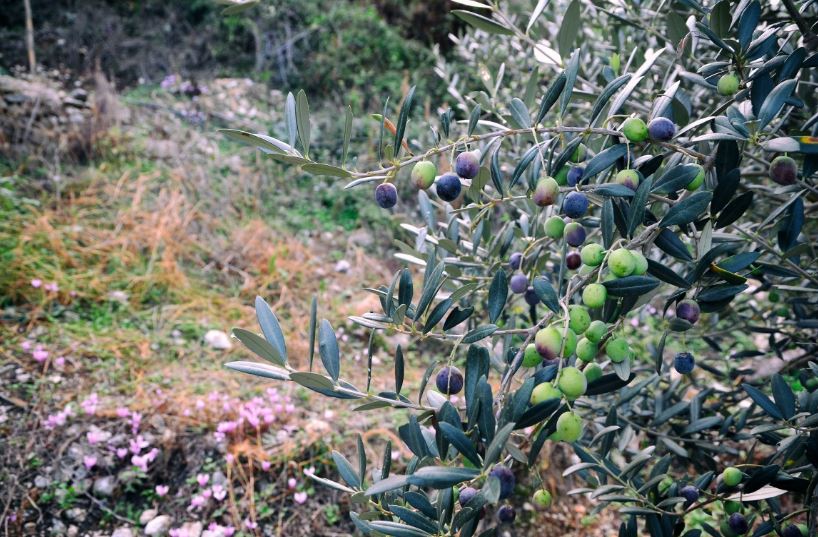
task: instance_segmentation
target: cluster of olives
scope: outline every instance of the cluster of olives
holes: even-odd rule
[[[602,368],[594,361],[600,352],[599,347],[608,331],[608,325],[600,320],[591,320],[590,313],[586,307],[572,304],[569,308],[567,327],[557,323],[541,329],[535,334],[534,343],[528,345],[524,351],[522,365],[526,367],[534,367],[542,363],[547,364],[558,363],[560,356],[567,357],[575,355],[579,361],[578,366],[570,366],[562,367],[554,383],[546,382],[537,385],[532,391],[530,403],[536,405],[550,399],[566,399],[571,402],[586,393],[588,385],[602,376]],[[573,443],[581,437],[583,430],[582,418],[573,412],[565,412],[558,418],[555,431],[550,438]],[[629,343],[622,337],[610,337],[604,344],[604,352],[611,362],[618,363],[630,358],[632,353]]]
[[[693,325],[698,321],[701,312],[698,304],[692,300],[681,300],[676,307],[676,317],[685,321]],[[674,358],[674,369],[679,373],[685,375],[689,374],[693,371],[695,364],[695,360],[692,353],[685,351],[676,354]]]
[[[459,154],[455,160],[454,172],[445,173],[436,178],[437,169],[434,163],[428,160],[422,160],[416,163],[411,172],[411,179],[417,188],[425,190],[436,184],[437,195],[444,201],[451,202],[458,198],[462,190],[461,179],[472,180],[478,175],[480,167],[480,153],[476,151],[466,151]],[[378,185],[375,190],[375,198],[378,205],[383,208],[393,208],[397,201],[397,191],[393,183],[385,182]]]
[[[496,464],[489,473],[489,477],[493,477],[498,480],[500,487],[499,499],[504,500],[510,497],[513,493],[516,483],[516,478],[513,472],[506,466],[502,464]],[[512,524],[516,518],[516,511],[513,506],[507,504],[503,504],[496,510],[496,519],[502,524]],[[539,489],[533,494],[532,499],[535,505],[542,508],[546,508],[550,506],[552,502],[552,494],[547,489]],[[471,486],[464,486],[458,493],[458,501],[461,507],[467,507],[472,500],[480,492],[475,488]],[[481,507],[479,514],[481,518],[485,513],[485,508]]]
[[[750,529],[750,523],[741,511],[743,505],[737,501],[727,500],[723,502],[724,510],[727,518],[721,521],[720,530],[725,537],[736,537],[747,534]],[[744,475],[742,471],[735,467],[729,467],[724,469],[720,477],[722,483],[730,489],[737,487],[743,482]],[[781,533],[782,537],[807,537],[808,533],[808,527],[804,524],[790,524],[782,528]]]
[[[732,500],[723,500],[721,504],[726,515],[720,524],[720,532],[725,537],[736,537],[747,534],[750,529],[751,523],[742,512],[742,503]],[[724,469],[719,479],[723,485],[729,489],[734,489],[740,485],[743,480],[744,475],[741,470],[735,467],[729,467]],[[689,508],[700,499],[700,490],[694,485],[687,484],[678,490],[678,496],[685,498],[684,507]],[[789,524],[782,528],[780,535],[784,537],[808,537],[808,527],[803,524]],[[667,477],[658,484],[660,492],[665,493],[673,483],[673,478]]]

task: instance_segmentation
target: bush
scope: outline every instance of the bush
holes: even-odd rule
[[[412,73],[429,82],[422,86],[426,94],[441,96],[444,87],[433,74],[434,63],[430,43],[417,39],[419,32],[443,42],[454,27],[445,10],[431,10],[426,2],[400,2],[401,12],[389,1],[380,2],[377,9],[369,3],[350,0],[329,3],[315,0],[281,0],[260,4],[255,10],[222,17],[223,3],[210,0],[194,0],[176,3],[152,0],[132,3],[104,0],[46,2],[32,0],[37,55],[43,66],[71,72],[72,76],[86,76],[98,66],[120,86],[146,82],[158,83],[170,74],[205,80],[213,76],[245,76],[251,73],[278,89],[306,87],[313,96],[353,99],[356,110],[373,97],[397,93]],[[18,8],[0,12],[0,51],[5,69],[26,62],[22,3]],[[388,17],[399,25],[388,25],[383,18]],[[100,38],[101,27],[105,38]]]
[[[694,1],[614,11],[574,0],[553,13],[508,13],[490,6],[454,13],[478,29],[460,41],[481,64],[473,67],[487,90],[467,93],[456,75],[446,82],[469,121],[455,124],[453,111],[443,108],[430,140],[414,140],[425,149],[412,156],[402,144],[415,99],[414,87],[375,137],[379,163],[366,172],[309,160],[309,113],[304,96],[291,104],[289,144],[267,137],[231,131],[227,134],[262,148],[273,158],[368,189],[386,181],[420,186],[417,209],[398,258],[408,265],[372,291],[383,308],[349,320],[376,332],[409,334],[414,349],[430,338],[446,344],[450,354],[427,367],[416,394],[403,388],[408,348],[394,349],[395,390],[378,393],[343,380],[340,350],[332,326],[311,310],[310,364],[316,344],[325,373],[292,368],[278,319],[261,297],[255,303],[263,337],[243,330],[234,335],[271,364],[232,361],[228,368],[281,381],[291,381],[327,397],[352,401],[362,412],[394,407],[410,411],[398,434],[414,457],[400,473],[392,473],[389,443],[380,465],[370,472],[362,441],[354,464],[334,451],[340,481],[316,476],[318,483],[349,493],[356,511],[350,515],[362,533],[392,535],[493,535],[495,525],[509,524],[531,489],[538,509],[559,501],[537,478],[538,458],[546,442],[570,443],[579,461],[562,474],[585,485],[571,490],[619,511],[623,536],[795,534],[803,520],[816,532],[818,441],[818,366],[815,362],[818,272],[815,262],[815,173],[818,168],[816,73],[818,58],[807,22],[816,6],[804,5],[801,14],[787,1],[780,10],[753,0],[733,4],[724,0],[707,10]],[[409,173],[419,161],[433,161],[444,184],[433,189]],[[457,185],[448,170],[457,153],[479,150],[477,175],[461,160]],[[479,49],[513,52],[495,66]],[[416,289],[411,267],[422,267],[422,284]],[[735,75],[738,88],[721,81]],[[792,161],[770,160],[786,153]],[[631,51],[619,43],[641,44]]]

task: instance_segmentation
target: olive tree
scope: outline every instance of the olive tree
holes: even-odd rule
[[[394,348],[394,390],[379,391],[344,380],[340,347],[330,322],[319,319],[315,298],[311,305],[309,368],[292,368],[280,323],[262,297],[255,304],[262,335],[236,328],[234,335],[267,363],[243,361],[226,364],[231,369],[301,386],[369,413],[395,407],[409,411],[397,434],[414,456],[398,474],[392,471],[389,444],[381,461],[368,461],[361,439],[355,463],[333,451],[340,480],[315,475],[315,481],[350,494],[355,526],[367,536],[492,535],[498,525],[512,524],[524,490],[536,507],[546,510],[554,498],[532,476],[546,441],[567,443],[581,462],[562,470],[584,486],[570,490],[620,512],[620,535],[815,535],[818,530],[818,364],[810,360],[816,351],[818,280],[815,251],[818,150],[815,2],[700,1],[538,2],[533,11],[486,0],[454,0],[457,15],[474,28],[457,43],[473,70],[461,73],[441,59],[436,71],[448,80],[453,106],[436,102],[439,114],[426,132],[409,139],[407,125],[419,122],[413,87],[396,107],[377,110],[376,162],[347,164],[354,115],[349,108],[339,119],[345,126],[338,162],[311,160],[309,107],[304,92],[287,97],[287,140],[229,129],[225,135],[260,148],[272,159],[373,191],[374,203],[414,218],[403,224],[395,257],[406,265],[388,282],[368,282],[382,309],[349,319],[369,331],[408,334],[411,346],[437,340],[449,352],[426,368],[418,391],[404,389],[407,348]],[[315,343],[323,372],[314,364]]]

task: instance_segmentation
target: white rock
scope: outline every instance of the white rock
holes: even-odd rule
[[[92,488],[94,495],[104,497],[110,497],[113,495],[116,485],[115,477],[111,476],[104,476],[106,477],[97,478],[94,482]]]
[[[171,519],[168,515],[161,515],[152,519],[145,527],[145,535],[150,536],[160,536],[165,534],[170,529]]]
[[[229,337],[225,332],[217,330],[209,330],[204,336],[205,342],[211,347],[218,350],[226,350],[232,348],[232,343]]]
[[[111,537],[133,537],[133,533],[131,529],[127,527],[120,527],[122,528],[117,528],[111,535]]]
[[[139,521],[140,525],[145,525],[152,520],[157,517],[158,513],[157,509],[149,509],[142,512],[140,516]]]
[[[125,291],[116,290],[109,292],[108,297],[109,301],[118,302],[122,304],[127,304],[129,300],[129,295]]]
[[[337,261],[334,270],[339,273],[346,273],[350,270],[351,266],[350,262],[344,259]]]

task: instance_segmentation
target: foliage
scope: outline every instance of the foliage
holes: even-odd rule
[[[429,2],[401,2],[403,19],[388,1],[374,8],[371,2],[348,0],[327,3],[319,0],[281,0],[256,4],[252,11],[226,10],[223,2],[212,0],[193,0],[186,2],[145,1],[132,3],[106,0],[45,2],[32,0],[37,55],[45,67],[65,69],[84,76],[98,65],[122,87],[139,81],[157,83],[170,74],[204,80],[214,76],[252,76],[283,90],[305,86],[314,95],[349,98],[352,91],[361,106],[369,99],[398,92],[409,73],[421,75],[429,84],[424,93],[440,95],[442,87],[432,73],[432,62],[427,42],[418,38],[418,32],[444,42],[448,33],[458,26],[455,17],[423,16]],[[23,6],[0,13],[2,68],[25,63]],[[386,24],[384,11],[396,25]],[[105,28],[105,39],[100,38],[100,28]]]
[[[300,385],[322,395],[352,402],[360,412],[392,407],[410,411],[397,435],[415,457],[398,473],[391,472],[390,443],[372,471],[361,440],[356,461],[333,453],[341,481],[315,476],[317,482],[349,494],[356,508],[351,518],[364,535],[494,535],[486,509],[497,509],[501,524],[513,519],[506,506],[523,503],[511,467],[523,482],[537,487],[538,458],[546,442],[569,442],[580,462],[564,470],[565,477],[586,483],[572,491],[619,510],[622,536],[735,535],[751,527],[755,536],[780,532],[809,510],[810,535],[816,531],[815,492],[818,438],[813,430],[818,410],[815,328],[818,271],[815,264],[815,173],[818,168],[816,77],[818,62],[807,20],[815,5],[773,7],[757,0],[628,4],[628,10],[581,2],[537,4],[533,12],[508,11],[477,0],[458,0],[455,14],[477,29],[469,44],[491,51],[524,51],[495,66],[498,56],[473,47],[474,69],[486,90],[467,93],[454,77],[447,82],[465,121],[443,106],[431,139],[403,142],[406,124],[417,116],[413,88],[395,108],[385,105],[374,141],[380,163],[362,172],[341,158],[330,164],[310,157],[309,107],[302,93],[288,101],[288,141],[232,130],[227,136],[257,146],[272,159],[347,181],[349,188],[410,181],[408,167],[432,159],[441,175],[453,162],[462,188],[428,191],[420,172],[410,179],[421,188],[395,257],[406,265],[390,281],[371,288],[383,309],[350,320],[373,331],[409,334],[411,344],[394,349],[395,390],[377,391],[345,381],[341,350],[330,322],[319,318],[313,300],[309,336],[310,370],[291,367],[279,320],[261,297],[255,303],[263,337],[243,330],[234,334],[268,363],[243,361],[226,364],[230,369]],[[443,341],[451,351],[427,369],[414,394],[404,384],[410,351],[426,339]],[[473,487],[476,493],[458,506],[458,496]],[[337,122],[349,125],[352,117],[341,112]],[[740,331],[758,335],[749,346]],[[775,355],[785,360],[772,369],[768,364]],[[784,152],[796,160],[770,160]],[[411,267],[421,267],[419,286]],[[670,359],[670,348],[686,351]]]

